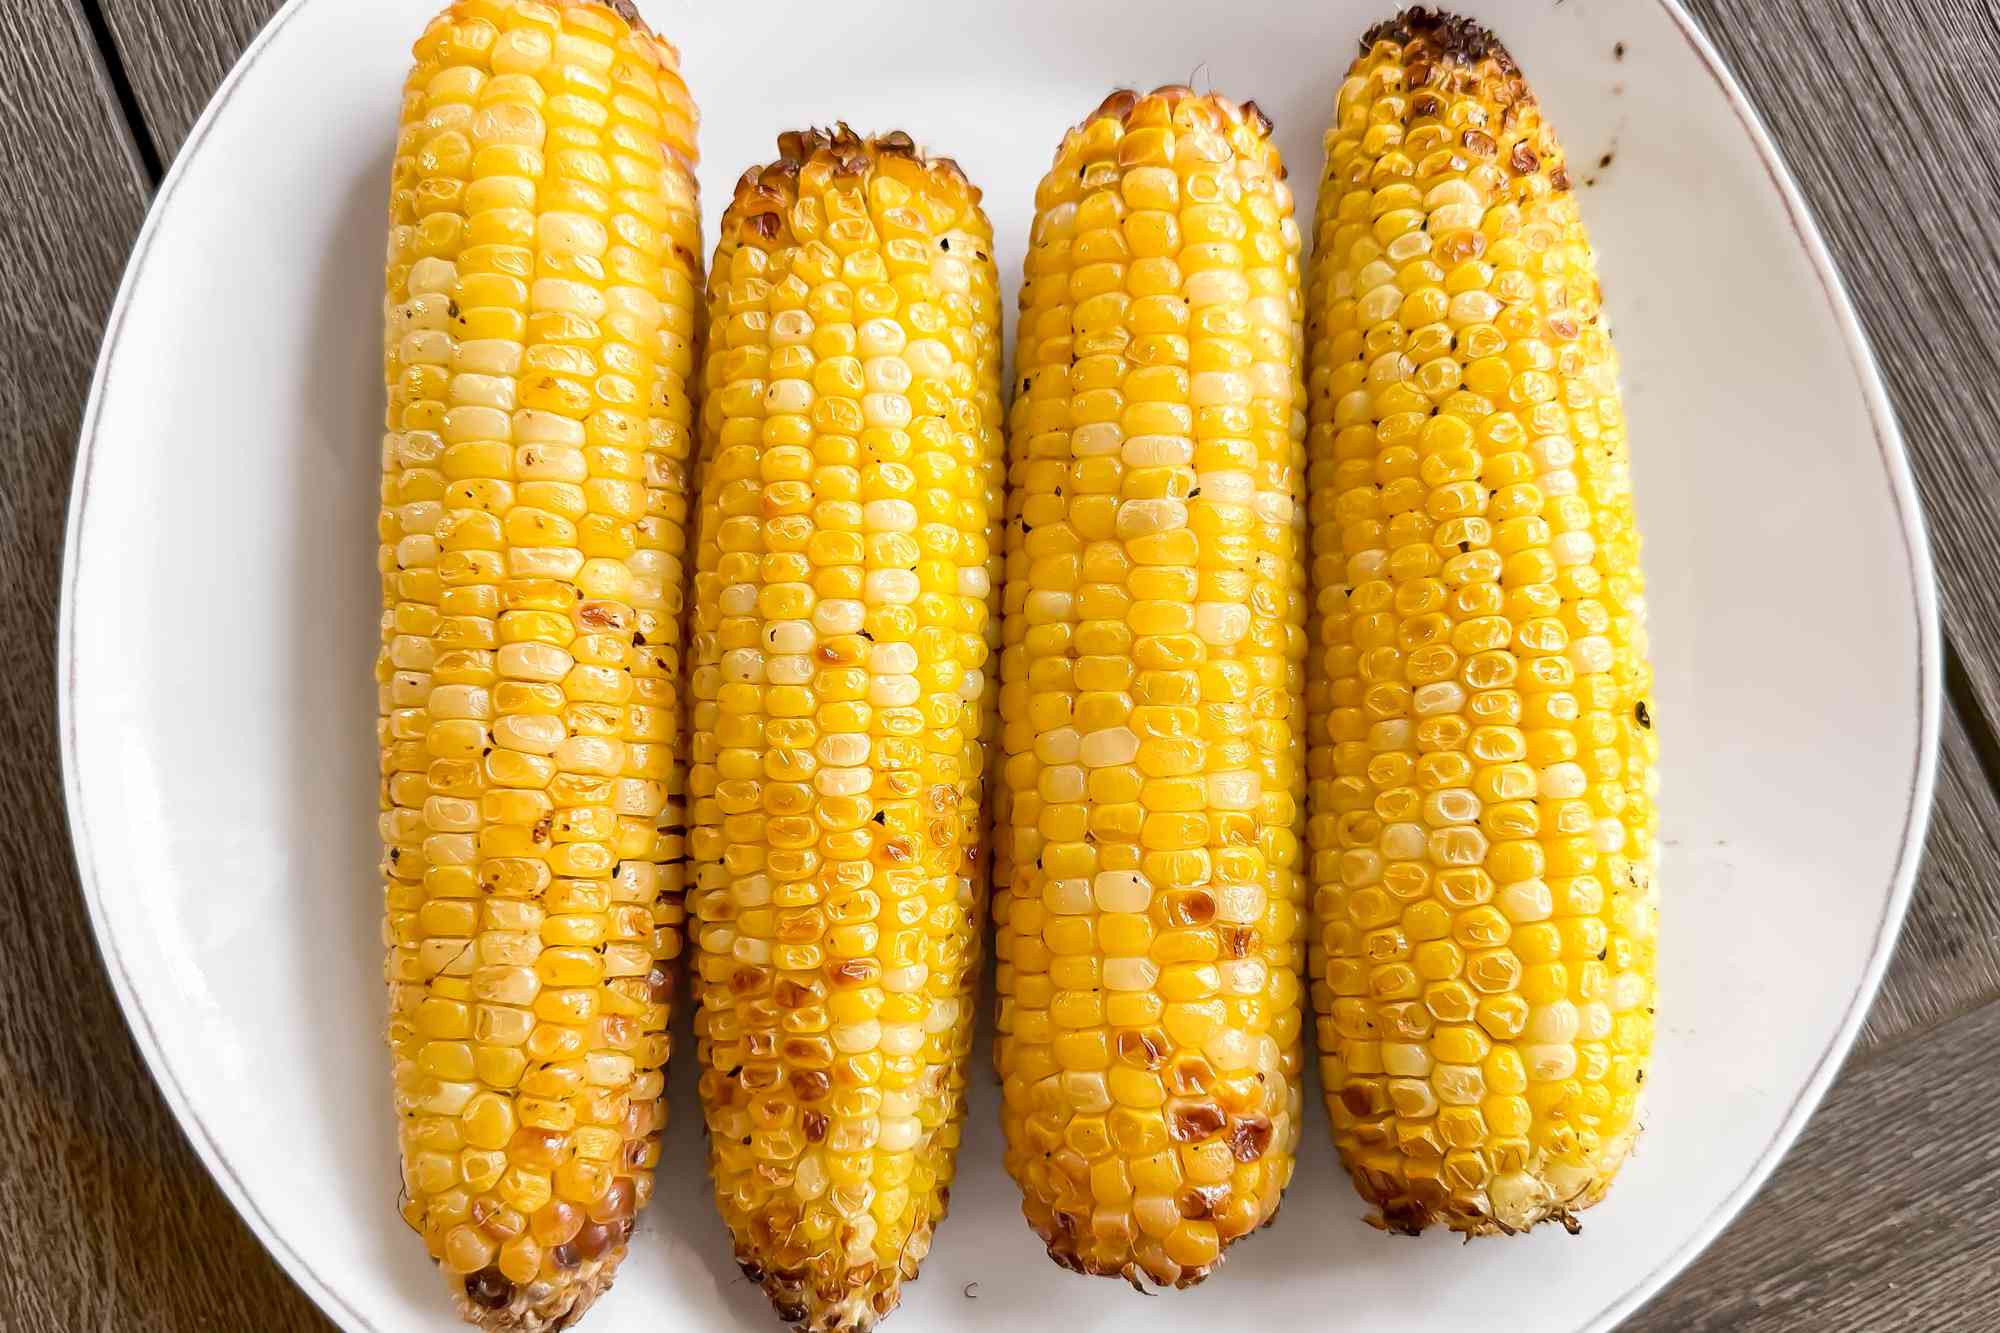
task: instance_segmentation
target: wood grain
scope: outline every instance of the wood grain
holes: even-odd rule
[[[1893,1043],[2000,996],[2000,892],[1996,892],[1996,867],[2000,867],[2000,803],[1981,769],[1961,713],[1947,705],[1932,828],[1923,869],[1894,962],[1857,1045],[1858,1052]]]
[[[1819,218],[1883,363],[1929,511],[1951,636],[1962,658],[1957,708],[1948,713],[1933,839],[1902,947],[1854,1060],[1766,1192],[1705,1256],[1629,1327],[1646,1330],[1918,1329],[2000,1327],[2000,1272],[1982,1230],[2000,1170],[2000,1133],[1967,1113],[2000,1086],[1986,1054],[2000,1035],[2000,770],[1987,718],[2000,717],[2000,586],[1981,577],[2000,532],[1987,492],[2000,462],[2000,382],[1989,366],[2000,337],[2000,153],[2000,18],[1989,0],[1688,0],[1764,115]],[[0,1232],[30,1241],[0,1248],[0,1328],[284,1333],[328,1327],[248,1236],[187,1149],[138,1062],[104,982],[78,904],[60,805],[48,664],[69,457],[103,315],[143,208],[144,184],[81,14],[98,5],[150,145],[171,161],[218,82],[279,0],[18,0],[0,11],[0,80],[46,92],[0,106],[0,161],[9,198],[0,370],[9,386],[35,386],[0,423],[0,579],[15,595],[0,601],[0,743],[14,762],[0,769],[0,854],[8,868],[0,929],[20,952],[0,973],[0,1134],[17,1149],[0,1157]]]
[[[1759,1197],[1718,1242],[1626,1328],[1633,1333],[1785,1333],[1790,1330],[1912,1331],[2000,1329],[2000,1250],[1991,1243],[1992,1200],[2000,1194],[2000,1121],[1985,1118],[1976,1088],[1995,1086],[1992,1052],[2000,1041],[2000,1004],[1987,1005],[1935,1030],[1926,1039],[1891,1050],[1849,1069]]]
[[[57,756],[53,663],[61,543],[74,443],[103,321],[146,204],[146,184],[81,11],[58,0],[13,0],[0,9],[0,88],[36,90],[0,99],[0,180],[9,183],[0,269],[0,380],[7,386],[8,411],[0,415],[0,733],[0,867],[0,938],[9,941],[0,975],[0,1214],[0,1330],[304,1330],[324,1327],[235,1216],[186,1144],[138,1057],[104,977],[84,916],[69,852]]]
[[[203,109],[244,48],[284,0],[92,0],[100,5],[118,56],[161,161],[171,163]],[[430,11],[442,4],[423,0],[412,7],[413,34]]]

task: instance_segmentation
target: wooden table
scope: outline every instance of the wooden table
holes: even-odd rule
[[[1880,354],[1922,485],[1944,594],[1948,695],[1937,809],[1927,862],[1891,976],[1837,1085],[1762,1195],[1706,1254],[1628,1327],[1649,1331],[2000,1328],[2000,1250],[1987,1239],[2000,1181],[2000,1068],[1991,1058],[2000,1033],[2000,579],[2000,512],[1984,496],[2000,462],[2000,210],[2000,12],[1985,0],[1695,0],[1696,14],[1747,85],[1812,202]],[[151,194],[213,89],[279,0],[9,0],[0,10],[0,187],[6,242],[0,246],[0,377],[9,399],[0,427],[0,795],[0,942],[0,1329],[282,1333],[330,1327],[265,1254],[199,1166],[147,1076],[99,967],[75,881],[63,819],[50,673],[61,541],[74,443],[104,318]]]

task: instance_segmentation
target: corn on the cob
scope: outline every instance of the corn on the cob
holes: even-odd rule
[[[1299,236],[1269,123],[1256,108],[1170,86],[1148,95],[1117,92],[1065,139],[1039,191],[1022,301],[1010,446],[1002,704],[1004,763],[994,879],[1007,1166],[1024,1191],[1024,1212],[1059,1264],[1084,1272],[1185,1287],[1209,1274],[1230,1242],[1271,1218],[1292,1171],[1300,1108],[1304,878],[1304,429]]]
[[[386,287],[386,426],[380,531],[384,604],[379,684],[389,1029],[406,1196],[401,1211],[451,1278],[464,1315],[489,1329],[567,1328],[611,1281],[658,1158],[666,1016],[682,918],[677,684],[699,233],[693,177],[694,112],[671,50],[621,5],[461,0],[435,19],[415,45],[394,166]]]
[[[1320,198],[1310,292],[1312,541],[1316,603],[1312,695],[1313,992],[1329,1107],[1341,1156],[1384,1227],[1413,1233],[1434,1222],[1468,1233],[1518,1230],[1596,1202],[1631,1145],[1653,1029],[1655,861],[1650,683],[1625,434],[1594,264],[1560,148],[1510,56],[1488,32],[1462,20],[1414,9],[1371,30],[1339,95]]]
[[[718,1201],[742,1264],[784,1317],[818,1333],[869,1330],[896,1305],[945,1210],[964,1106],[970,977],[978,947],[978,823],[1001,470],[997,280],[980,196],[951,161],[924,159],[902,133],[862,140],[845,129],[783,135],[778,162],[746,173],[724,218],[709,287],[692,680],[691,839],[701,1082]]]

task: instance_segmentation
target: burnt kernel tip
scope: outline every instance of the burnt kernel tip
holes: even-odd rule
[[[1067,133],[1056,160],[1060,162],[1064,151],[1097,120],[1127,121],[1142,104],[1152,99],[1161,99],[1172,109],[1188,102],[1204,109],[1209,128],[1222,129],[1245,124],[1259,137],[1268,138],[1276,127],[1272,118],[1253,101],[1238,102],[1219,92],[1200,92],[1186,84],[1163,84],[1143,93],[1133,88],[1117,88],[1105,96],[1096,109]]]
[[[1122,88],[1113,91],[1104,98],[1092,118],[1125,118],[1138,103],[1140,95],[1134,89]]]
[[[476,1306],[490,1310],[503,1310],[514,1300],[514,1283],[496,1268],[489,1267],[465,1276],[464,1287],[467,1299]]]
[[[1364,55],[1378,43],[1389,42],[1404,46],[1420,43],[1433,55],[1448,62],[1468,65],[1491,59],[1506,73],[1518,72],[1518,66],[1505,47],[1491,31],[1470,19],[1422,6],[1411,6],[1392,18],[1375,24],[1365,32],[1359,44],[1359,51]]]
[[[739,181],[736,198],[742,203],[747,188],[763,182],[778,189],[781,198],[806,167],[816,162],[830,165],[839,176],[864,176],[881,158],[905,158],[919,165],[938,183],[966,191],[975,204],[980,195],[957,162],[948,157],[929,157],[908,131],[895,129],[864,136],[843,119],[826,128],[809,126],[780,133],[777,137],[778,158],[766,166],[750,168]]]
[[[559,7],[598,7],[608,10],[624,21],[635,31],[650,37],[654,35],[634,0],[557,0]]]

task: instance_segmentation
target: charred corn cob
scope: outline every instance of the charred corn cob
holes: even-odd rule
[[[434,20],[416,44],[394,164],[386,285],[386,426],[379,535],[384,602],[379,687],[389,1028],[404,1177],[403,1213],[449,1276],[466,1318],[489,1329],[567,1328],[611,1281],[658,1158],[668,1004],[682,921],[678,676],[699,230],[693,175],[694,111],[669,46],[647,33],[624,4],[462,0]]]
[[[1382,1226],[1412,1233],[1436,1222],[1467,1233],[1512,1232],[1595,1203],[1630,1149],[1653,1031],[1655,862],[1650,681],[1625,432],[1593,258],[1561,150],[1513,60],[1490,34],[1468,22],[1415,9],[1370,31],[1339,96],[1322,185],[1309,298],[1314,625],[1310,836],[1316,929],[1312,966],[1324,1084],[1339,1151]]]
[[[1009,1170],[1023,1189],[1025,1214],[1058,1263],[1080,1271],[1185,1287],[1209,1274],[1231,1241],[1272,1218],[1292,1170],[1300,1110],[1304,875],[1305,468],[1299,237],[1269,123],[1256,108],[1170,86],[1148,95],[1117,92],[1066,138],[1040,187],[1021,304],[1010,443],[1002,703],[1004,764],[995,869],[999,1004],[998,1043]]]
[[[723,221],[709,286],[693,656],[692,839],[700,1082],[718,1201],[745,1271],[764,1286],[780,1316],[817,1333],[859,1333],[893,1310],[945,1211],[963,1114],[970,978],[978,947],[978,823],[1001,471],[997,281],[980,196],[951,161],[922,157],[902,133],[862,140],[844,128],[782,136],[779,161],[745,173]]]

